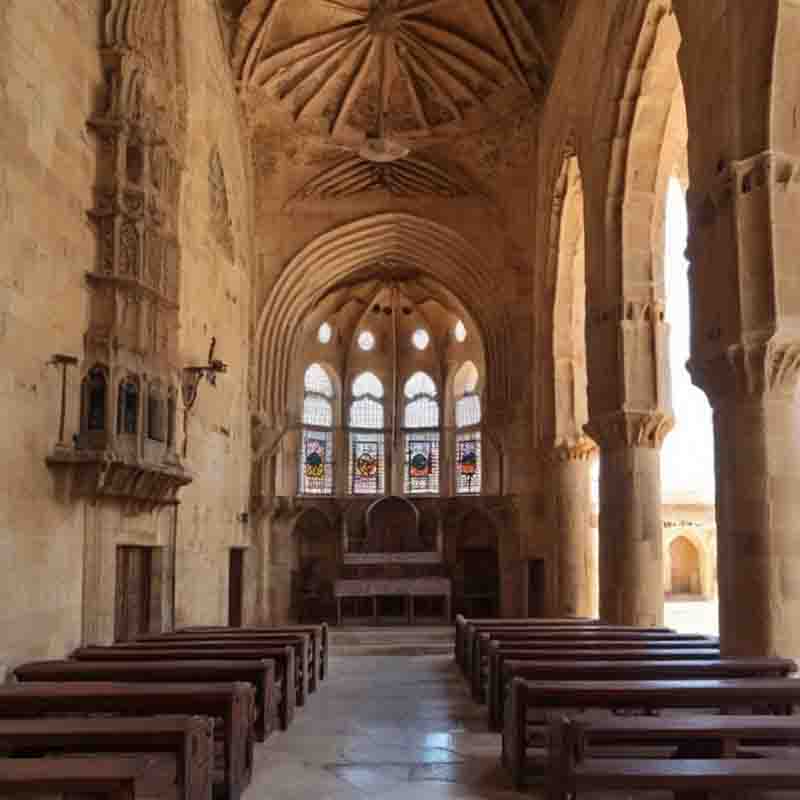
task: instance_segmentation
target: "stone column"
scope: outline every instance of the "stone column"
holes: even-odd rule
[[[645,626],[662,625],[664,596],[660,469],[660,448],[667,433],[671,428],[671,417],[661,413],[619,412],[601,422],[595,421],[588,428],[600,447],[600,511],[599,528],[600,618],[609,623]]]
[[[573,443],[564,443],[556,447],[551,456],[552,484],[554,489],[555,525],[557,540],[557,560],[558,564],[556,616],[590,616],[592,607],[591,580],[589,568],[589,557],[591,522],[590,475],[591,458],[597,448],[589,439],[583,438]]]
[[[726,655],[800,655],[800,541],[800,410],[796,392],[800,367],[800,341],[779,343],[774,340],[765,345],[733,350],[726,359],[694,368],[695,379],[703,384],[714,408],[717,497],[720,634]]]
[[[688,196],[690,227],[689,248],[692,313],[692,348],[690,369],[694,382],[705,391],[714,410],[721,646],[725,654],[800,656],[800,412],[796,399],[800,364],[800,293],[798,283],[800,152],[796,114],[798,85],[796,63],[798,6],[779,0],[762,0],[757,16],[748,0],[728,0],[719,13],[691,0],[678,0],[674,5],[683,36],[679,60],[687,103],[689,161],[691,186]]]

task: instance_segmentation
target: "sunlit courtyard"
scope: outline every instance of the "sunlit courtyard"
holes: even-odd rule
[[[681,633],[698,633],[710,635],[718,635],[719,630],[718,611],[718,599],[708,601],[669,601],[665,603],[665,625],[672,628]]]

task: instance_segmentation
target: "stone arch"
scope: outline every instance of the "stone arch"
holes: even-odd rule
[[[490,372],[487,382],[488,406],[501,416],[508,401],[508,370],[507,363],[509,324],[505,311],[482,301],[487,295],[499,293],[500,288],[493,279],[493,270],[485,258],[457,233],[439,224],[409,214],[387,213],[366,218],[332,230],[313,241],[288,264],[274,287],[262,313],[257,332],[258,364],[257,405],[260,412],[274,424],[287,413],[287,387],[291,364],[299,345],[299,334],[305,314],[335,285],[378,263],[396,263],[433,277],[452,292],[472,315],[483,339]]]
[[[698,544],[685,535],[681,534],[672,539],[667,549],[666,559],[669,575],[668,594],[701,595],[703,586],[702,575],[702,559]]]
[[[551,257],[554,261],[553,330],[552,354],[554,366],[554,428],[556,444],[573,444],[581,440],[588,415],[585,321],[586,291],[585,242],[583,183],[578,156],[570,148],[565,154],[554,193],[553,206]]]
[[[596,166],[586,184],[587,287],[589,323],[593,328],[588,364],[590,413],[594,419],[617,411],[625,404],[636,409],[659,409],[665,420],[659,430],[663,436],[670,428],[668,372],[661,349],[667,334],[664,319],[663,228],[664,194],[674,163],[665,167],[667,134],[681,116],[672,109],[684,105],[676,55],[682,38],[670,3],[664,0],[645,3],[629,0],[621,5],[613,27],[619,53],[609,61],[594,112],[592,149]],[[632,380],[617,350],[623,347],[618,330],[623,320],[646,322],[652,329],[654,355],[652,379]]]
[[[394,552],[411,552],[424,550],[420,535],[420,509],[404,497],[398,496],[379,498],[368,507],[365,514],[367,533],[367,552],[396,551]]]

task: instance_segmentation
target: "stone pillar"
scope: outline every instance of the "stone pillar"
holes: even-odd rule
[[[771,343],[748,350],[738,349],[721,363],[708,364],[694,375],[704,386],[714,408],[715,448],[717,496],[720,633],[726,655],[800,655],[800,539],[800,410],[796,393],[800,364],[800,342]]]
[[[600,511],[599,528],[600,618],[609,623],[645,626],[657,626],[663,623],[664,586],[663,581],[663,529],[661,513],[660,448],[666,434],[671,428],[671,417],[660,413],[621,412],[607,418],[602,425],[596,421],[587,428],[600,446]]]
[[[589,565],[589,557],[591,522],[590,473],[591,458],[596,448],[593,442],[584,438],[575,443],[564,443],[555,448],[551,456],[552,483],[554,494],[557,546],[557,599],[556,616],[590,616],[592,611],[591,580]]]
[[[691,374],[695,383],[705,391],[714,410],[721,646],[725,654],[800,656],[800,409],[797,404],[797,385],[800,368],[800,297],[796,255],[800,246],[799,192],[800,152],[796,114],[798,90],[796,55],[799,7],[781,0],[762,0],[757,16],[748,0],[730,0],[717,10],[689,0],[678,0],[674,5],[683,36],[679,60],[687,104],[690,187],[688,198],[690,227],[689,246],[692,322]]]

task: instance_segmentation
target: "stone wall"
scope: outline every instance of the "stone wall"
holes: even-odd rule
[[[249,160],[215,6],[190,0],[179,3],[179,24],[186,79],[186,145],[178,235],[182,253],[178,355],[181,365],[205,364],[211,338],[217,337],[217,356],[229,365],[215,388],[203,383],[188,422],[188,448],[184,463],[195,475],[179,506],[145,512],[108,499],[96,503],[62,493],[45,461],[58,440],[62,369],[48,363],[56,353],[83,359],[89,295],[86,277],[97,259],[97,232],[87,213],[95,204],[98,157],[96,136],[87,124],[104,92],[100,47],[105,3],[99,0],[35,3],[9,0],[0,7],[0,236],[0,413],[5,423],[0,434],[0,466],[3,500],[0,504],[0,559],[10,577],[0,583],[3,631],[0,661],[8,666],[33,657],[59,657],[84,639],[107,640],[113,635],[115,546],[124,543],[166,547],[167,583],[171,582],[172,554],[177,541],[176,622],[223,622],[227,613],[227,549],[248,542],[239,514],[246,510],[249,479],[248,352],[251,294]],[[69,366],[67,374],[64,442],[69,448],[80,423],[80,368]],[[219,171],[214,162],[223,164],[231,235],[212,223],[220,211]],[[172,587],[163,598],[165,623],[172,622]],[[179,409],[177,439],[183,441],[182,415]]]

